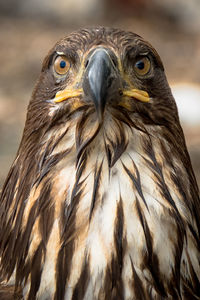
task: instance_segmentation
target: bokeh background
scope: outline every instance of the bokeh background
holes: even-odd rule
[[[84,26],[100,25],[116,27],[135,32],[151,42],[158,51],[164,63],[167,76],[178,105],[181,121],[185,134],[188,147],[199,185],[200,185],[200,0],[84,0],[0,0],[0,7],[0,187],[2,186],[11,164],[14,159],[21,138],[25,119],[27,106],[35,83],[40,70],[43,58],[56,41],[70,32]]]

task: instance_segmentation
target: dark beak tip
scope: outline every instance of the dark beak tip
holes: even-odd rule
[[[97,113],[99,120],[102,120],[103,115],[108,96],[110,90],[112,85],[113,80],[117,77],[116,72],[109,54],[105,49],[100,48],[96,50],[91,56],[87,65],[85,74],[83,82],[83,89],[86,95],[94,102]]]

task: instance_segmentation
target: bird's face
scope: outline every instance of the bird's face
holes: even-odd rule
[[[106,146],[112,140],[116,147],[123,144],[123,151],[128,143],[127,130],[122,126],[127,126],[145,132],[147,126],[168,126],[169,122],[173,123],[177,115],[176,107],[171,94],[164,72],[162,63],[155,49],[136,34],[102,28],[89,30],[83,30],[70,35],[56,44],[44,61],[41,75],[33,95],[29,108],[26,128],[31,128],[36,131],[47,132],[49,128],[62,128],[70,120],[75,129],[74,141],[78,152],[91,142],[101,131],[102,141]]]
[[[150,100],[148,93],[135,87],[133,82],[131,82],[130,78],[124,74],[122,64],[119,53],[110,47],[102,45],[100,46],[95,46],[90,49],[86,53],[82,53],[82,56],[80,68],[74,75],[70,84],[66,86],[66,88],[57,92],[53,101],[55,103],[60,103],[64,101],[70,102],[70,99],[76,99],[71,105],[73,110],[83,106],[89,106],[94,107],[98,121],[101,123],[104,118],[104,113],[111,107],[118,109],[121,107],[125,108],[131,111],[133,106],[130,100],[133,99],[143,102],[149,102]],[[61,77],[66,77],[67,74],[71,65],[64,53],[59,53],[55,59],[53,68],[57,75]],[[133,68],[138,75],[145,76],[150,71],[151,65],[149,58],[146,55],[136,58]]]

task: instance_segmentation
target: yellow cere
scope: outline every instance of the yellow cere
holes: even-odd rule
[[[67,99],[76,97],[80,96],[83,92],[83,90],[81,89],[64,89],[66,90],[58,91],[56,94],[55,99],[54,97],[54,102],[57,103],[67,100]]]
[[[150,100],[149,94],[145,91],[136,89],[132,89],[128,90],[124,90],[123,92],[123,95],[126,96],[136,99],[143,102],[149,102]]]
[[[60,91],[57,92],[55,98],[53,99],[55,103],[58,103],[66,100],[70,98],[73,98],[78,97],[83,93],[83,89],[76,89],[70,88],[72,89],[67,89]],[[126,96],[144,102],[149,102],[150,100],[149,94],[145,91],[136,89],[131,89],[129,90],[124,90],[123,92],[123,96]]]

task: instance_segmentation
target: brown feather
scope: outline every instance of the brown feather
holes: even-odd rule
[[[134,33],[108,28],[98,27],[75,32],[64,38],[53,47],[45,58],[40,75],[28,107],[27,117],[22,139],[14,162],[7,177],[0,196],[0,255],[1,259],[0,268],[1,274],[0,299],[30,299],[89,299],[139,299],[143,300],[156,299],[177,300],[200,299],[200,205],[199,192],[187,150],[175,103],[165,76],[163,65],[157,52],[150,44]],[[57,92],[71,86],[75,82],[74,88],[82,88],[89,60],[96,49],[104,49],[108,55],[113,69],[118,82],[117,89],[109,85],[103,119],[99,121],[95,106],[87,90],[81,96],[58,103],[53,100]],[[147,103],[132,99],[122,98],[121,89],[134,88],[148,92],[151,100]],[[70,69],[66,76],[59,77],[53,68],[54,60],[60,52],[70,61]],[[143,77],[136,75],[133,67],[137,58],[148,54],[151,65],[151,71]],[[129,109],[118,104],[126,100],[129,104]]]

